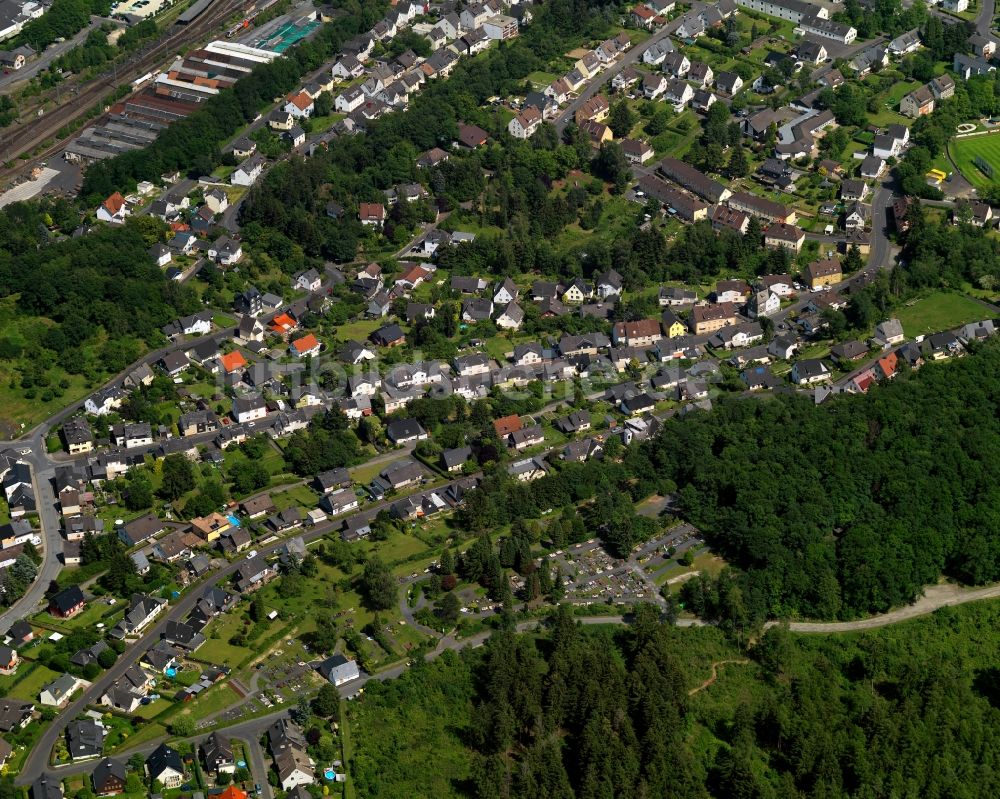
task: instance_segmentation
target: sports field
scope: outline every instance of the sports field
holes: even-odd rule
[[[977,188],[989,188],[996,185],[1000,185],[1000,134],[992,134],[952,140],[949,149],[952,158],[964,177]],[[993,168],[994,173],[992,177],[976,165],[976,156],[980,157]]]

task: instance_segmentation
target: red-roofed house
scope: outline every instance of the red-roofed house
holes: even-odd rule
[[[270,324],[271,331],[280,335],[286,335],[295,330],[298,326],[297,322],[288,313],[281,313],[274,317]]]
[[[414,289],[419,285],[432,273],[419,264],[414,264],[411,268],[406,271],[402,276],[395,281],[395,285],[409,289]]]
[[[496,420],[492,423],[499,437],[503,439],[513,433],[522,429],[522,425],[519,415],[513,414]]]
[[[297,119],[310,117],[314,110],[314,102],[312,97],[304,91],[293,94],[289,94],[286,98],[287,101],[283,109]]]
[[[119,224],[123,223],[130,212],[125,200],[121,193],[116,191],[105,200],[99,207],[97,211],[97,216],[98,220],[114,224]]]
[[[645,5],[637,5],[631,12],[632,21],[637,26],[649,30],[653,28],[657,14]]]
[[[215,799],[248,799],[248,793],[233,785],[229,785],[224,791],[216,795]]]
[[[362,224],[368,226],[373,226],[381,228],[384,223],[386,216],[385,208],[382,204],[374,203],[361,203],[359,207],[359,218]]]
[[[881,379],[888,380],[892,379],[896,373],[898,365],[898,360],[895,352],[891,352],[879,359],[876,365],[877,374]]]
[[[235,350],[220,357],[220,360],[224,370],[228,375],[237,370],[247,366],[247,361],[239,350]]]
[[[319,341],[314,335],[310,333],[292,342],[289,349],[292,354],[298,357],[314,356],[319,353],[321,345]]]

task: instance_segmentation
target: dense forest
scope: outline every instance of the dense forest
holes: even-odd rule
[[[713,548],[742,569],[739,586],[749,617],[802,615],[825,618],[880,611],[915,599],[924,584],[935,582],[942,573],[969,584],[1000,580],[1000,553],[991,499],[1000,488],[1000,420],[1000,348],[991,343],[974,356],[946,366],[925,365],[920,371],[862,396],[840,396],[816,408],[810,397],[782,396],[763,402],[740,400],[720,401],[712,412],[669,421],[646,452],[664,490],[676,489],[680,512],[705,531]]]
[[[202,307],[193,290],[167,280],[148,254],[148,248],[163,237],[164,225],[153,218],[135,219],[120,227],[101,226],[83,237],[69,237],[50,232],[52,228],[72,229],[77,219],[76,212],[63,199],[38,203],[16,203],[0,210],[0,301],[5,305],[0,336],[0,360],[17,363],[17,386],[29,392],[39,387],[44,392],[60,388],[50,382],[50,368],[59,365],[51,374],[85,375],[90,383],[124,368],[141,354],[143,346],[164,341],[160,327],[180,315],[196,312]]]
[[[997,796],[1000,774],[994,766],[1000,754],[1000,679],[995,665],[1000,649],[995,632],[1000,610],[995,602],[943,610],[928,618],[860,635],[806,637],[773,627],[746,654],[727,642],[718,628],[680,629],[660,624],[650,608],[641,609],[629,630],[579,627],[563,608],[540,638],[500,631],[481,649],[446,654],[433,663],[416,666],[396,681],[369,684],[363,699],[349,705],[348,718],[356,748],[350,767],[359,795],[548,799],[644,799],[648,797],[759,799],[910,797],[914,799]],[[718,663],[717,682],[706,685]]]

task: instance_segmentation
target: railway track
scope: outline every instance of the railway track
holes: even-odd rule
[[[187,26],[178,26],[136,59],[128,62],[112,76],[105,74],[89,82],[86,87],[65,103],[44,116],[37,117],[21,126],[12,134],[3,136],[3,155],[5,163],[14,161],[40,143],[58,135],[59,131],[82,116],[116,88],[130,84],[133,80],[157,67],[170,53],[208,33],[239,9],[247,4],[247,0],[218,0],[220,1]],[[70,135],[58,138],[51,146],[10,168],[0,167],[0,181],[5,181],[32,168],[61,150],[80,130],[75,130]],[[94,119],[95,124],[106,117],[103,113]]]

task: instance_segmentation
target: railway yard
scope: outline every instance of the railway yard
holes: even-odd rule
[[[0,184],[7,189],[33,178],[44,182],[28,194],[73,189],[78,185],[81,165],[147,146],[167,125],[192,113],[198,105],[249,72],[255,64],[278,56],[289,44],[310,34],[318,26],[312,6],[300,2],[256,28],[253,20],[275,5],[276,0],[253,3],[246,0],[197,0],[163,28],[159,37],[90,79],[73,74],[53,92],[22,102],[21,118],[0,135]],[[0,94],[12,94],[19,85],[15,81],[0,87]],[[217,39],[201,50],[197,45]]]

